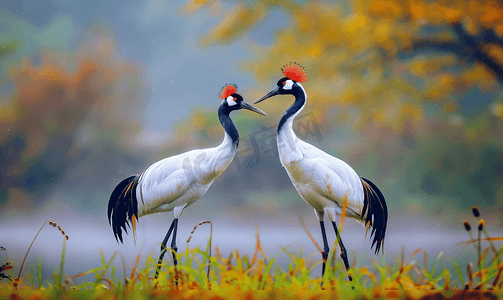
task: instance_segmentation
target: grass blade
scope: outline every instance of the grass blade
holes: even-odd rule
[[[435,279],[433,277],[437,266],[440,259],[444,253],[443,251],[441,252],[440,252],[435,261],[431,271],[427,275],[428,281],[429,279],[431,281]]]
[[[463,285],[465,281],[464,280],[463,276],[458,264],[457,263],[454,259],[450,258],[449,259],[453,264],[459,279],[460,279],[461,286],[462,285]]]
[[[38,274],[39,284],[38,288],[41,289],[42,287],[42,273],[41,258],[39,254],[38,259]]]
[[[272,258],[266,267],[263,274],[262,279],[259,286],[259,290],[263,290],[271,268],[275,260],[275,258]]]
[[[64,263],[66,248],[66,239],[63,239],[63,246],[61,256],[60,266],[59,271],[59,275],[57,278],[56,286],[58,289],[62,289],[63,288],[62,283],[62,281],[64,277],[63,271],[64,269]]]

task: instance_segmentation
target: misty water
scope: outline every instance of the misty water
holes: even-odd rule
[[[101,218],[91,217],[80,214],[68,214],[64,213],[55,218],[69,236],[67,243],[65,262],[65,273],[73,276],[101,265],[101,249],[107,262],[116,250],[124,255],[128,277],[138,254],[141,253],[139,265],[142,269],[149,254],[156,260],[159,254],[159,245],[166,233],[172,219],[171,213],[164,213],[142,218],[138,224],[136,246],[131,233],[124,236],[124,244],[117,244],[105,215]],[[463,269],[468,261],[475,261],[476,253],[473,246],[454,246],[469,237],[462,227],[452,229],[434,221],[406,216],[391,216],[388,226],[384,248],[388,254],[375,256],[370,248],[369,234],[365,240],[365,229],[353,219],[346,219],[342,233],[343,241],[349,253],[349,262],[353,262],[354,253],[358,255],[359,265],[371,266],[366,256],[380,261],[383,257],[388,263],[396,264],[391,256],[399,257],[403,246],[405,253],[405,259],[414,251],[420,248],[428,252],[428,264],[430,268],[438,254],[443,251],[438,270],[442,270],[444,265],[453,271],[453,265],[446,257],[455,258]],[[241,255],[253,255],[256,243],[256,231],[258,226],[261,243],[266,255],[270,258],[276,257],[275,265],[287,270],[291,259],[281,250],[281,246],[298,253],[301,246],[304,256],[313,262],[320,262],[321,256],[302,227],[299,220],[291,219],[289,224],[273,224],[270,219],[263,221],[258,217],[234,222],[224,218],[213,219],[213,233],[212,250],[214,255],[216,245],[224,257],[228,257],[231,251],[237,249]],[[0,222],[0,246],[7,248],[9,259],[14,265],[14,273],[17,275],[23,256],[26,252],[32,239],[46,218],[40,215],[27,219],[12,219]],[[47,224],[33,245],[22,274],[28,272],[36,273],[37,258],[41,258],[45,283],[59,267],[63,242],[63,237],[59,231]],[[180,218],[177,241],[179,252],[184,252],[187,246],[187,241],[194,226],[205,219],[199,219],[198,213],[192,214],[187,209],[187,213]],[[191,249],[200,246],[202,250],[206,249],[210,228],[209,223],[198,227],[188,244]],[[317,242],[321,244],[321,234],[314,214],[305,220],[309,230]],[[327,235],[332,249],[335,236],[331,227],[327,227]],[[423,267],[423,254],[421,250],[412,260]],[[120,258],[116,256],[117,276],[122,277],[122,264]],[[310,274],[313,278],[321,273],[321,266],[319,263]],[[88,275],[77,280],[77,282],[92,281],[95,275]],[[166,255],[164,261],[171,265],[172,260],[170,255]],[[278,215],[278,220],[290,218]],[[4,260],[3,252],[0,261]]]

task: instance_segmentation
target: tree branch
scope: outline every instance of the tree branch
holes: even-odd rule
[[[452,27],[457,36],[456,41],[451,41],[427,39],[419,39],[413,42],[412,47],[412,52],[430,49],[440,51],[453,53],[468,61],[479,61],[488,67],[494,74],[500,83],[503,83],[503,66],[491,57],[483,50],[483,46],[489,43],[494,43],[503,46],[503,39],[495,34],[494,30],[485,30],[475,37],[468,34],[459,22]]]
[[[486,42],[498,44],[499,46],[503,46],[503,38],[499,37],[492,28],[489,30],[484,30],[485,34]]]
[[[461,23],[456,23],[453,28],[458,35],[460,39],[464,46],[470,48],[473,52],[475,59],[483,63],[494,72],[500,82],[503,83],[503,67],[490,57],[483,51],[482,47],[489,42],[490,42],[489,37],[497,42],[502,40],[496,36],[493,31],[492,35],[485,31],[479,36],[474,37],[468,34],[464,29]]]
[[[427,49],[432,49],[445,52],[449,52],[454,53],[461,57],[468,58],[473,56],[473,52],[470,48],[464,47],[458,42],[448,42],[437,40],[425,39],[421,39],[413,42],[412,51],[419,51]]]

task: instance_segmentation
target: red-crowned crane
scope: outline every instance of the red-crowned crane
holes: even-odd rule
[[[238,94],[236,85],[228,84],[221,91],[219,97],[223,99],[218,109],[219,120],[225,131],[223,142],[218,147],[192,150],[175,156],[169,157],[155,163],[146,169],[142,174],[130,176],[119,183],[112,192],[108,207],[108,218],[117,241],[123,242],[122,229],[127,233],[126,224],[132,229],[134,238],[136,242],[136,223],[139,218],[154,213],[174,211],[174,218],[162,243],[155,278],[157,278],[163,257],[166,251],[166,244],[173,231],[171,247],[175,266],[177,262],[175,254],[177,250],[176,239],[178,220],[184,209],[203,196],[215,179],[225,171],[232,161],[239,145],[239,134],[236,126],[229,116],[232,111],[246,109],[266,116],[264,112],[243,101],[242,96]]]
[[[383,246],[386,231],[388,212],[384,197],[380,190],[369,180],[358,176],[356,172],[345,162],[328,154],[312,145],[301,140],[295,135],[292,125],[295,117],[305,107],[307,95],[301,83],[307,81],[307,74],[304,68],[296,63],[291,63],[281,68],[285,77],[279,80],[276,87],[266,94],[255,101],[255,104],[276,95],[293,95],[295,99],[294,103],[285,111],[280,120],[277,130],[277,141],[280,160],[288,175],[297,191],[306,202],[313,207],[320,224],[324,247],[322,254],[323,259],[322,272],[323,277],[329,250],[324,223],[324,215],[326,214],[332,223],[341,251],[341,256],[347,270],[349,270],[349,264],[346,251],[335,222],[336,214],[341,214],[344,198],[347,197],[347,216],[363,221],[363,225],[373,227],[370,235],[374,237],[371,247],[375,246],[376,255]]]

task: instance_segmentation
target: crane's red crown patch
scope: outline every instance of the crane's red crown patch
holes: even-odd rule
[[[222,89],[219,95],[220,98],[224,99],[237,92],[237,85],[233,84],[226,84]]]
[[[307,72],[304,67],[299,64],[295,62],[290,62],[290,63],[282,67],[282,71],[285,76],[292,80],[299,82],[306,82],[307,80]]]

